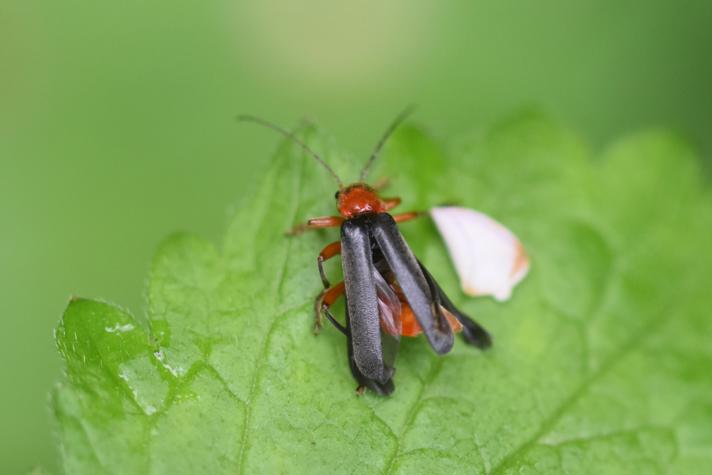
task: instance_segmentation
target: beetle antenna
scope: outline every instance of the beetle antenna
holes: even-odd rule
[[[293,133],[286,130],[275,124],[255,116],[249,115],[241,115],[237,116],[237,121],[252,122],[258,124],[275,131],[287,138],[300,145],[305,152],[310,155],[326,169],[336,180],[340,189],[343,189],[343,184],[340,178],[330,166],[317,154],[301,140],[294,135]]]
[[[360,181],[364,182],[371,167],[378,157],[382,148],[387,140],[401,123],[415,110],[415,106],[411,104],[404,109],[393,121],[380,139],[366,164],[363,169],[360,176]]]

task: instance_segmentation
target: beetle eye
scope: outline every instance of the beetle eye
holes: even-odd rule
[[[340,191],[337,190],[335,193],[334,197],[337,201],[338,200],[340,195]]]

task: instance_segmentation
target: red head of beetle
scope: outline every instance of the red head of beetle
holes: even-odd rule
[[[347,219],[363,214],[370,213],[380,213],[388,210],[385,202],[381,199],[376,191],[365,183],[355,183],[337,192],[335,196],[337,203],[337,208],[341,216]]]

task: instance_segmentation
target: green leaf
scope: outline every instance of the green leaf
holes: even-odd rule
[[[290,144],[282,144],[259,184],[246,196],[220,248],[192,235],[171,236],[157,252],[149,277],[147,317],[140,319],[108,303],[79,299],[71,301],[55,336],[66,365],[66,376],[52,396],[64,466],[67,474],[287,474],[408,474],[706,473],[712,461],[712,318],[712,249],[712,196],[701,182],[697,160],[681,140],[664,132],[640,133],[615,144],[596,158],[574,134],[542,117],[528,114],[444,146],[417,127],[405,127],[394,137],[374,174],[392,178],[392,193],[402,193],[405,210],[454,201],[487,212],[515,230],[532,256],[532,272],[506,304],[464,298],[434,226],[426,220],[401,225],[406,238],[458,304],[492,331],[496,345],[484,354],[458,342],[452,354],[437,358],[421,338],[404,340],[397,364],[396,391],[391,398],[355,395],[343,336],[328,326],[318,338],[312,335],[312,299],[321,287],[314,259],[319,249],[339,235],[333,230],[286,239],[283,231],[308,217],[332,213],[333,182],[321,168]],[[347,168],[314,130],[307,130],[304,137],[341,170]]]

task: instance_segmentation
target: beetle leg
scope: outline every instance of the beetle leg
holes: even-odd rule
[[[426,213],[422,212],[415,211],[411,212],[407,212],[392,216],[396,223],[400,223],[411,220],[417,218],[426,214]]]
[[[321,279],[325,289],[329,289],[330,285],[323,266],[323,262],[341,253],[341,241],[335,241],[325,247],[320,253],[317,258],[317,263]]]
[[[336,329],[346,336],[348,336],[348,330],[341,323],[336,320],[332,314],[329,309],[324,309],[324,312],[327,318],[332,324]]]
[[[343,333],[346,334],[346,329],[339,323],[334,318],[329,311],[329,307],[335,303],[344,294],[345,288],[345,283],[342,281],[329,288],[322,291],[315,300],[315,312],[314,333],[318,334],[323,326],[322,319],[322,315],[326,313],[327,317],[336,328]]]
[[[310,219],[304,224],[300,224],[287,231],[287,235],[293,236],[301,234],[308,230],[324,228],[339,227],[345,219],[340,216],[326,216],[324,217],[319,217]]]
[[[390,198],[385,198],[384,197],[383,202],[385,209],[385,211],[389,211],[394,208],[398,206],[401,202],[401,198],[397,197],[394,197]]]

